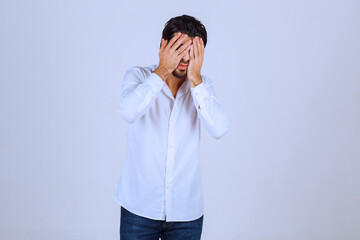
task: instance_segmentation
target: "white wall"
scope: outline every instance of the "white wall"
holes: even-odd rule
[[[230,130],[223,139],[215,140],[203,128],[201,151],[205,205],[203,240],[227,239],[236,240],[347,240],[360,239],[360,111],[360,2],[347,0],[329,1],[304,0],[300,1],[191,1],[45,1],[0,1],[0,226],[0,239],[119,239],[119,206],[111,197],[116,186],[125,156],[125,125],[116,108],[122,78],[126,69],[133,65],[147,66],[158,62],[157,54],[163,26],[168,19],[185,13],[196,16],[208,29],[208,41],[202,73],[212,78],[218,98],[231,120]]]

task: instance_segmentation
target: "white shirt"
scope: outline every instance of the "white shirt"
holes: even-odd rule
[[[199,156],[200,138],[200,123],[204,125],[208,132],[216,139],[221,137],[227,132],[229,124],[228,116],[224,112],[217,99],[211,81],[206,77],[202,75],[202,83],[191,89],[190,81],[187,77],[177,92],[175,100],[168,86],[154,71],[158,65],[154,65],[147,67],[131,67],[125,74],[122,84],[118,107],[120,113],[126,124],[127,152],[120,178],[115,191],[112,196],[119,204],[131,212],[141,216],[156,220],[177,221],[188,221],[196,219],[202,216],[204,212],[204,207]]]

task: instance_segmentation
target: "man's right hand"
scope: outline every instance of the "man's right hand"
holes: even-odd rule
[[[159,60],[160,58],[159,66],[153,71],[157,74],[165,81],[170,73],[174,71],[178,65],[181,59],[186,55],[190,48],[190,43],[191,45],[192,41],[186,34],[179,33],[173,37],[169,42],[166,40],[162,39],[161,47],[159,53]]]

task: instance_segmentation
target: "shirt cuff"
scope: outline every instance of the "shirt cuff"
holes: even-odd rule
[[[196,86],[192,88],[191,87],[191,91],[195,97],[201,99],[205,97],[209,96],[209,93],[206,87],[204,82],[202,82]]]

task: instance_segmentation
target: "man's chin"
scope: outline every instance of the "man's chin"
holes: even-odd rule
[[[185,78],[187,75],[187,71],[185,70],[179,70],[177,69],[172,72],[172,73],[174,77],[179,78]]]

